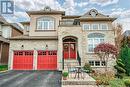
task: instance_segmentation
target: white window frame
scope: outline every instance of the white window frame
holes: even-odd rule
[[[104,40],[106,39],[102,38],[88,38],[88,46],[87,44],[88,48],[87,46],[87,52],[90,53],[94,53],[94,50],[93,52],[89,51],[89,45],[92,44],[93,45],[93,49],[99,44],[104,42]],[[98,43],[96,43],[95,39],[99,40],[98,41]],[[89,40],[92,40],[92,42],[89,42]],[[101,39],[103,40],[103,42],[101,42]]]
[[[89,66],[93,67],[105,67],[105,65],[103,66],[102,66],[102,62],[105,62],[106,65],[106,62],[106,61],[94,60],[89,60],[88,63],[91,64],[89,63],[90,61],[95,63],[94,64],[93,66],[91,65]],[[100,63],[100,65],[98,66],[96,66],[96,63],[94,62],[99,61]]]
[[[83,25],[83,30],[91,30],[91,28],[90,24],[83,24],[82,27]],[[88,26],[89,28],[90,29],[85,29],[85,26]]]
[[[108,30],[108,24],[107,23],[104,23],[100,24],[100,30]],[[106,29],[102,29],[104,28],[101,26],[105,25],[106,27]]]
[[[38,19],[37,21],[37,25],[36,29],[39,30],[55,30],[55,27],[54,29],[55,25],[55,21],[54,23],[55,20],[53,18],[49,17],[44,17],[42,18]],[[46,18],[51,20],[48,21],[44,20],[44,18],[46,19]],[[40,23],[41,23],[41,24],[40,25]],[[52,24],[52,25],[51,26],[51,24]],[[46,26],[45,27],[45,25],[46,25]]]
[[[92,23],[91,28],[93,30],[99,30],[99,24],[95,24],[97,23],[93,24]],[[93,25],[97,25],[98,26],[97,29],[92,28],[95,26]]]

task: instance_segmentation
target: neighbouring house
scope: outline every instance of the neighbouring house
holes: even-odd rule
[[[122,35],[121,44],[121,46],[125,46],[123,45],[128,44],[129,48],[130,46],[130,30],[126,30]]]
[[[110,17],[107,15],[102,14],[97,11],[97,10],[93,9],[82,15],[65,15],[65,11],[58,11],[54,10],[49,7],[45,7],[43,10],[35,11],[27,11],[27,13],[30,17],[30,22],[21,22],[25,28],[22,36],[19,36],[10,38],[10,50],[9,69],[12,70],[62,70],[66,69],[67,62],[68,63],[69,63],[76,66],[80,61],[82,66],[87,62],[94,68],[92,69],[100,69],[98,70],[104,69],[105,65],[105,61],[100,61],[100,60],[96,54],[94,54],[94,49],[96,45],[103,42],[107,42],[115,45],[115,36],[114,31],[112,27],[112,22],[117,19],[116,18]],[[110,68],[111,66],[112,60],[108,63]]]
[[[5,64],[3,65],[8,64],[9,51],[9,47],[10,41],[9,43],[9,38],[16,36],[21,35],[23,34],[22,30],[23,29],[16,24],[14,23],[8,23],[0,14],[0,65],[1,65]]]

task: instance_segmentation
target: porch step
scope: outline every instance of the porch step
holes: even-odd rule
[[[86,75],[84,79],[80,78],[80,79],[75,78],[77,79],[71,78],[66,79],[68,80],[63,80],[62,78],[62,85],[96,85],[96,80],[95,80],[90,76],[86,73]]]

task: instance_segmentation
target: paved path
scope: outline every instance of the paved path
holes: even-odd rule
[[[4,73],[0,73],[0,87],[61,87],[61,72],[55,71],[11,71]]]

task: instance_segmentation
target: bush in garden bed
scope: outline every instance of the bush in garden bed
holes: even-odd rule
[[[110,87],[126,87],[123,80],[119,79],[115,79],[110,81],[109,82]]]
[[[97,85],[109,85],[109,81],[113,80],[114,78],[114,74],[112,72],[109,72],[105,73],[97,73],[91,76],[96,80]]]
[[[130,87],[130,79],[124,79],[124,82],[127,87]]]
[[[8,65],[0,65],[0,71],[7,70],[8,69]]]

